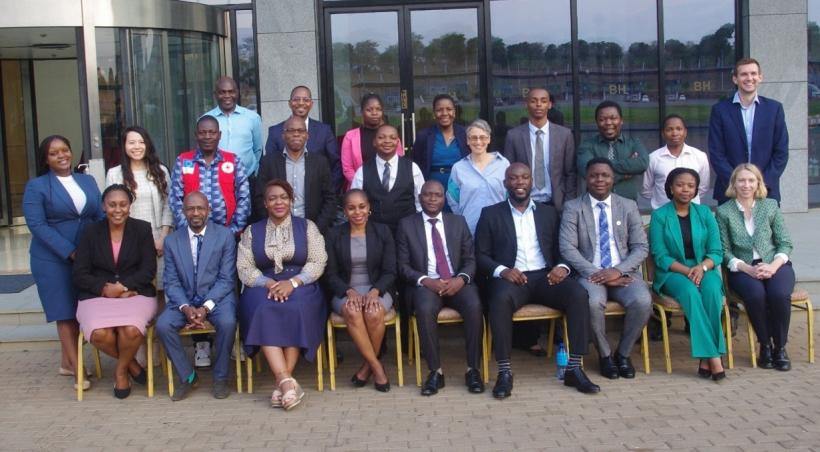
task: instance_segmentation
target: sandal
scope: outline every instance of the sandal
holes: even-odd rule
[[[282,392],[277,388],[273,392],[271,396],[271,408],[283,408],[282,396]]]
[[[284,391],[283,393],[282,400],[283,408],[287,411],[289,411],[300,404],[305,394],[304,392],[296,380],[291,377],[281,380],[279,386],[281,390],[285,383],[291,383],[292,388]]]

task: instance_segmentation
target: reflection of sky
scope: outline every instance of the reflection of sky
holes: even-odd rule
[[[816,0],[808,0],[808,22],[815,22],[820,24],[820,1]]]
[[[383,51],[391,45],[397,44],[398,38],[397,24],[398,20],[396,12],[375,12],[373,13],[338,14],[332,15],[332,30],[333,42],[355,43],[367,40],[373,40],[379,44],[379,50]],[[423,43],[427,45],[431,40],[448,33],[462,33],[469,39],[477,36],[478,19],[475,7],[470,9],[428,10],[412,11],[411,16],[411,27],[412,33],[421,35]]]
[[[678,0],[664,2],[664,31],[666,39],[676,39],[681,41],[698,43],[703,36],[714,33],[719,27],[727,23],[734,23],[734,0]]]

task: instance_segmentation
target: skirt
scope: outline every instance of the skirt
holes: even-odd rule
[[[157,298],[138,295],[127,298],[112,298],[98,297],[79,301],[76,316],[86,340],[90,340],[91,335],[95,329],[128,326],[133,326],[139,329],[141,333],[145,336],[146,327],[156,314],[157,308]]]
[[[331,305],[333,312],[339,315],[342,315],[342,310],[348,298],[346,297],[334,297],[331,301]],[[378,298],[384,308],[385,312],[389,311],[393,305],[393,300],[391,294],[387,292]],[[366,294],[370,290],[370,286],[358,286],[353,288],[361,294]]]

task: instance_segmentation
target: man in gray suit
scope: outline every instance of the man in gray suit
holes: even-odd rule
[[[503,154],[511,163],[520,162],[531,168],[533,176],[533,189],[531,195],[533,201],[554,205],[560,213],[565,202],[576,197],[577,191],[576,157],[574,140],[570,129],[548,121],[548,112],[552,106],[548,90],[539,87],[530,89],[525,100],[529,118],[528,123],[512,128],[507,134]]]
[[[594,341],[599,353],[601,374],[609,379],[634,378],[635,370],[630,359],[631,350],[648,319],[651,311],[651,295],[638,269],[648,254],[648,243],[636,202],[612,193],[615,169],[607,158],[593,158],[586,166],[587,194],[566,203],[562,217],[560,232],[560,251],[564,260],[572,266],[578,276],[578,280],[589,294],[590,315]],[[626,310],[624,329],[614,359],[606,337],[605,324],[605,307],[608,300],[619,302]]]
[[[166,237],[164,244],[164,256],[165,268],[163,276],[166,300],[166,308],[156,321],[156,330],[176,371],[180,381],[172,396],[173,401],[183,400],[198,383],[198,377],[187,358],[178,331],[183,328],[198,329],[204,328],[206,319],[216,328],[216,359],[213,368],[213,396],[218,399],[226,398],[229,394],[227,382],[230,353],[233,344],[236,325],[236,303],[235,299],[236,273],[236,243],[233,235],[228,228],[209,221],[209,206],[207,198],[200,192],[191,192],[183,199],[183,211],[189,227],[178,229]]]

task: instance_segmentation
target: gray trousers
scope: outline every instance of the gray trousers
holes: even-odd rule
[[[621,356],[629,357],[633,346],[647,322],[651,312],[651,296],[647,284],[641,279],[634,276],[633,283],[625,287],[611,287],[593,284],[586,278],[579,278],[578,282],[588,291],[589,300],[590,321],[593,339],[600,357],[606,357],[611,355],[611,349],[607,339],[605,325],[605,314],[606,302],[609,300],[618,302],[625,308],[626,312],[623,331],[617,351]]]

